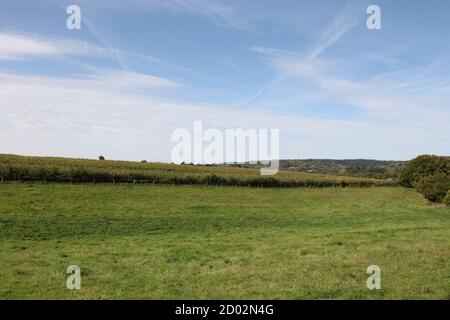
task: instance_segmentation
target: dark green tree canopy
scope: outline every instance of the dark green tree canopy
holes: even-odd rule
[[[422,178],[440,173],[442,173],[448,176],[450,173],[450,157],[430,155],[422,155],[410,161],[409,161],[400,174],[400,182],[403,186],[412,187],[419,182]]]

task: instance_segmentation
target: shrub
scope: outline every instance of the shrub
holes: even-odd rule
[[[437,173],[437,174],[421,178],[419,182],[414,185],[417,190],[424,195],[424,197],[430,201],[435,202],[442,202],[447,192],[450,188],[450,177],[443,173]]]
[[[422,155],[410,161],[409,161],[400,174],[400,183],[404,186],[411,187],[418,183],[423,177],[431,176],[440,173],[446,174],[446,175],[450,174],[450,157],[437,156],[431,155]]]
[[[444,204],[448,206],[450,206],[450,190],[448,190],[446,195],[443,201]]]

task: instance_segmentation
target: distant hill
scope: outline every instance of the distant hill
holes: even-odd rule
[[[308,173],[315,173],[339,176],[349,176],[366,178],[385,179],[397,179],[402,168],[408,162],[404,161],[388,161],[361,159],[347,159],[343,160],[327,159],[287,159],[285,160],[280,160],[280,169],[285,170]],[[247,167],[260,167],[257,165],[251,165],[245,164],[243,165],[232,165],[230,166]]]

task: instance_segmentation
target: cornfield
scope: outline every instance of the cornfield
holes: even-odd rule
[[[373,186],[390,186],[398,184],[393,180],[385,180],[336,176],[319,174],[282,171],[273,176],[261,176],[258,169],[185,165],[166,164],[160,163],[146,163],[123,161],[94,160],[50,157],[31,157],[0,154],[0,181],[32,181],[86,183],[143,183],[166,184],[179,184],[186,185],[195,184],[242,186],[251,187],[324,187],[349,186],[364,187]]]

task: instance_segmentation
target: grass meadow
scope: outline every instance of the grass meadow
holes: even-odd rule
[[[8,182],[0,185],[0,299],[311,299],[450,299],[450,208],[431,205],[415,190],[399,187],[335,188],[252,188],[227,186],[127,184],[72,184],[68,183]],[[368,265],[379,265],[382,272],[382,289],[370,291],[366,286]],[[81,268],[81,290],[66,289],[66,268],[73,263]]]

